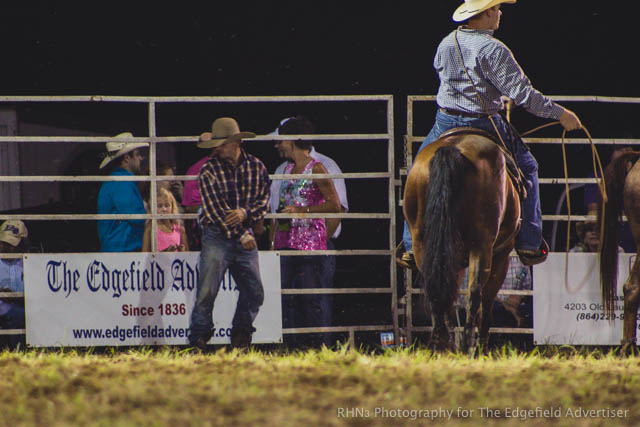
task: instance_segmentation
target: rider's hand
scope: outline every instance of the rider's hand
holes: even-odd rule
[[[560,122],[563,127],[568,131],[576,130],[582,128],[582,125],[577,115],[573,112],[563,107],[564,110],[560,118]]]

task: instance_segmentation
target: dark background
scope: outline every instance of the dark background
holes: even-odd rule
[[[162,96],[322,95],[391,94],[395,96],[395,121],[398,150],[406,127],[406,95],[437,93],[438,80],[431,63],[439,40],[457,25],[450,20],[459,0],[437,0],[416,4],[402,2],[327,1],[323,2],[156,2],[140,1],[80,2],[74,1],[12,2],[2,6],[3,24],[0,28],[3,58],[0,93],[7,95],[141,95]],[[502,23],[495,35],[509,46],[536,88],[549,95],[640,96],[637,82],[635,12],[634,1],[613,5],[608,3],[567,0],[521,0],[515,4],[502,4]],[[209,127],[218,113],[237,117],[242,128],[261,133],[270,132],[282,117],[302,112],[312,117],[321,132],[376,132],[379,124],[371,125],[371,116],[352,117],[351,106],[323,112],[308,104],[284,104],[252,109],[244,105],[224,105],[219,108],[159,109],[159,134],[197,134]],[[137,135],[146,135],[145,111],[122,108],[116,113],[97,107],[45,108],[31,104],[20,104],[21,119],[107,133],[131,130]],[[634,107],[609,104],[564,103],[578,113],[594,137],[634,137],[636,117]],[[560,164],[560,150],[534,150],[541,163],[541,176],[554,176]],[[545,122],[519,109],[514,112],[514,124],[523,131]],[[431,109],[416,117],[414,134],[426,135],[432,123]],[[189,150],[178,162],[178,169],[186,168],[198,154]],[[264,152],[269,167],[276,164],[272,149]],[[560,136],[559,127],[536,136]],[[373,117],[384,121],[384,110],[380,104]],[[362,147],[350,145],[349,151],[360,152]],[[577,175],[587,175],[578,164]]]
[[[437,0],[416,5],[403,2],[394,4],[357,1],[292,2],[150,2],[142,1],[78,2],[74,1],[12,2],[3,5],[2,48],[4,55],[2,94],[31,94],[204,95],[371,94],[433,94],[437,87],[437,79],[430,65],[439,40],[456,25],[451,21],[452,12],[460,2]],[[632,85],[635,35],[633,2],[626,2],[613,9],[608,2],[521,0],[515,5],[504,4],[501,27],[496,34],[513,50],[517,59],[540,90],[553,94],[591,94],[632,96],[638,92],[637,85]]]
[[[396,166],[400,166],[403,136],[406,132],[406,95],[437,93],[438,80],[431,63],[439,41],[457,25],[450,18],[460,0],[437,0],[417,3],[348,1],[302,2],[156,2],[140,1],[80,2],[76,1],[12,2],[2,4],[0,93],[6,95],[89,95],[162,96],[325,95],[390,94],[395,96]],[[521,0],[516,4],[503,4],[501,26],[495,35],[509,46],[536,88],[550,95],[640,96],[636,63],[635,3],[588,2],[569,0]],[[272,131],[283,117],[301,113],[311,117],[320,132],[372,133],[385,131],[385,104],[331,104],[284,103],[276,104],[158,105],[158,135],[196,135],[208,128],[214,118],[225,115],[236,117],[243,129],[262,134]],[[140,137],[147,134],[146,105],[52,104],[18,103],[20,120],[110,135],[127,130]],[[637,138],[636,109],[632,104],[562,103],[577,112],[594,138]],[[386,149],[370,141],[345,144],[323,143],[317,147],[337,159],[345,172],[386,170]],[[532,149],[540,164],[540,177],[563,176],[561,151],[559,145],[534,145]],[[368,194],[379,191],[377,187],[367,187],[360,179],[348,182],[353,211],[376,212],[386,208],[386,200],[372,202]],[[586,145],[569,148],[570,175],[583,178],[591,173],[590,151]],[[414,134],[425,136],[432,124],[434,105],[416,104]],[[175,158],[178,173],[182,173],[203,154],[193,146],[182,144]],[[270,144],[247,145],[273,171],[279,161]],[[543,213],[552,214],[562,187],[557,185],[542,188]],[[545,122],[517,108],[512,115],[515,124],[522,132]],[[553,127],[533,136],[560,137],[560,127]],[[601,150],[605,162],[609,151]]]
[[[439,83],[431,64],[439,41],[456,26],[450,18],[459,1],[387,2],[344,1],[204,2],[151,2],[88,1],[6,2],[2,5],[0,95],[242,96],[391,94],[395,96],[396,167],[400,167],[401,143],[406,127],[406,95],[435,94]],[[548,95],[638,96],[635,2],[592,2],[568,0],[521,0],[515,5],[504,5],[501,27],[494,35],[508,45],[536,88]],[[207,129],[215,118],[225,114],[238,118],[241,128],[261,134],[272,131],[283,117],[301,113],[311,117],[320,132],[384,132],[386,110],[384,104],[331,106],[312,104],[288,103],[257,106],[237,104],[158,107],[158,135],[196,135]],[[28,103],[16,105],[21,120],[109,134],[130,130],[137,136],[146,135],[146,107],[62,105],[57,108]],[[629,105],[575,103],[562,103],[576,112],[595,138],[638,138],[636,107]],[[319,148],[336,159],[345,172],[380,171],[386,169],[386,149],[369,141],[347,144],[318,144]],[[388,286],[388,263],[372,263],[371,257],[341,257],[339,267],[340,286]],[[388,248],[388,221],[344,221],[341,248]],[[383,212],[387,210],[386,184],[351,179],[348,183],[351,212]],[[540,177],[563,176],[560,146],[536,146],[532,149],[540,164]],[[590,151],[585,145],[569,149],[570,175],[585,178],[591,171]],[[415,135],[426,135],[432,124],[433,105],[416,106]],[[179,175],[204,154],[193,147],[182,145],[175,160]],[[279,162],[271,145],[251,143],[249,150],[260,156],[272,173]],[[562,186],[547,186],[542,189],[543,213],[552,214]],[[521,132],[546,122],[517,109],[512,118]],[[534,136],[561,137],[560,127],[554,127]],[[341,313],[358,304],[355,296],[352,303],[344,301]],[[582,208],[579,194],[574,213]],[[545,222],[546,237],[551,229]]]

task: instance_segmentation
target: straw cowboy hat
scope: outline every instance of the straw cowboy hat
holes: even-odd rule
[[[113,141],[106,142],[106,148],[107,152],[99,167],[101,170],[113,160],[125,154],[138,148],[147,147],[150,145],[145,142],[135,143],[137,142]],[[134,138],[132,133],[128,132],[118,134],[113,138],[117,140],[120,139],[125,140]]]
[[[516,0],[465,0],[463,4],[456,9],[453,15],[453,20],[456,22],[460,22],[468,19],[488,9],[501,3],[516,3]]]
[[[240,140],[247,138],[254,138],[257,134],[250,132],[241,132],[237,122],[232,118],[225,117],[216,119],[212,124],[212,128],[211,132],[206,132],[200,135],[200,140],[197,145],[200,148],[214,148],[231,141]]]
[[[0,227],[0,240],[9,244],[15,247],[17,247],[24,238],[28,237],[28,232],[26,227],[22,221],[16,220],[6,220]]]

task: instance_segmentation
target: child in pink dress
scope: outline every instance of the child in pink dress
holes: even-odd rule
[[[160,252],[166,251],[167,252],[188,251],[189,249],[185,229],[182,223],[179,219],[161,219],[157,221],[157,251]],[[163,188],[158,188],[157,197],[157,214],[178,214],[179,212],[176,200],[169,190]],[[143,243],[142,252],[151,252],[151,221],[147,221],[143,238]]]

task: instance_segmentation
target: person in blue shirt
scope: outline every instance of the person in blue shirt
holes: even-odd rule
[[[26,253],[29,247],[28,230],[22,221],[16,220],[7,220],[0,225],[0,254],[7,253]],[[0,293],[17,293],[24,292],[24,271],[22,258],[0,259]],[[14,297],[0,298],[0,329],[25,329],[25,322],[24,300]],[[12,335],[0,335],[0,349],[6,345],[11,349],[24,348],[26,343],[24,334]]]
[[[145,220],[115,219],[117,220],[98,220],[98,231],[102,252],[133,252],[141,250],[145,224]],[[134,181],[109,181],[102,184],[98,197],[98,214],[145,214],[146,210],[138,187]],[[114,168],[109,176],[133,176],[140,173],[144,157],[141,153],[142,148],[148,147],[148,143],[142,143],[126,142],[127,139],[132,139],[133,135],[127,131],[116,136],[114,141],[106,142],[107,153],[99,168],[103,169],[109,165]]]

